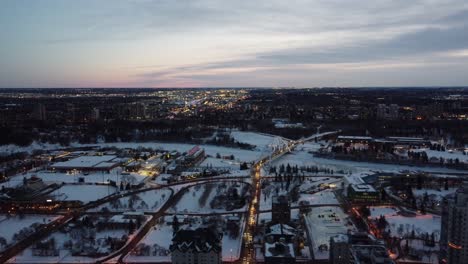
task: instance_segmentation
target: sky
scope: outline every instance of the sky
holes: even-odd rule
[[[468,1],[464,0],[269,0],[79,0],[1,0],[0,5],[0,87],[8,88],[23,87],[325,87],[400,86],[468,86]]]

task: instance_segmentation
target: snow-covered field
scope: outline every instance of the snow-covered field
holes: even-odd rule
[[[331,237],[340,234],[346,234],[350,230],[355,230],[355,228],[349,220],[347,215],[343,212],[341,208],[336,206],[326,206],[322,207],[312,208],[311,212],[306,214],[305,218],[312,249],[315,259],[325,260],[329,258],[329,243]],[[319,250],[320,245],[327,245],[328,250]]]
[[[0,215],[0,237],[5,238],[7,245],[17,241],[14,240],[14,235],[24,228],[31,228],[33,231],[32,225],[37,224],[46,224],[57,219],[59,216],[43,215],[25,215],[21,217],[17,215],[13,216]],[[4,245],[0,244],[0,253],[4,249]]]
[[[276,136],[251,132],[233,131],[235,132],[231,132],[231,136],[237,141],[243,143],[245,143],[256,146],[256,149],[263,151],[271,151],[273,146],[277,144],[286,143],[287,141],[282,138],[278,136]]]
[[[168,188],[162,188],[164,189],[151,190],[135,194],[130,196],[126,196],[116,200],[103,204],[96,208],[92,209],[92,211],[101,211],[104,207],[111,211],[128,211],[151,212],[157,212],[164,204],[168,200],[172,194],[172,190]]]
[[[52,193],[56,200],[72,201],[76,200],[85,203],[98,200],[105,197],[110,195],[116,192],[118,190],[114,187],[109,185],[90,185],[88,184],[78,185],[72,184],[74,185],[65,185],[60,188]]]
[[[455,152],[443,151],[431,150],[427,148],[422,148],[418,149],[413,149],[410,151],[417,152],[426,152],[427,155],[429,159],[433,157],[438,158],[442,158],[446,160],[451,159],[455,160],[456,159],[460,159],[458,160],[462,163],[468,163],[468,155],[464,155],[463,152],[459,151]]]
[[[391,231],[391,235],[400,236],[411,233],[413,229],[416,235],[426,233],[430,234],[434,232],[437,241],[439,238],[441,226],[441,217],[436,215],[430,214],[417,214],[413,217],[405,216],[398,214],[398,209],[394,207],[382,206],[377,207],[370,207],[371,218],[379,218],[382,214],[390,225],[386,228]]]
[[[298,146],[297,150],[285,155],[278,159],[272,162],[272,165],[278,167],[282,164],[287,164],[301,166],[316,166],[320,169],[330,169],[336,171],[334,172],[340,171],[364,174],[372,174],[376,172],[394,172],[396,173],[404,171],[415,172],[428,172],[451,173],[460,173],[460,170],[448,169],[449,168],[427,167],[410,166],[400,165],[382,164],[378,163],[360,162],[341,160],[329,159],[317,157],[305,151],[300,151],[301,146]]]
[[[181,198],[176,205],[169,209],[170,212],[185,213],[199,213],[222,212],[226,212],[226,209],[217,209],[211,208],[210,203],[215,197],[221,193],[225,193],[228,187],[234,184],[238,187],[236,187],[240,196],[241,190],[245,184],[239,183],[227,183],[207,183],[203,185],[199,185],[189,188],[187,192]],[[247,206],[246,204],[243,208],[236,209],[231,212],[241,211],[245,211]]]

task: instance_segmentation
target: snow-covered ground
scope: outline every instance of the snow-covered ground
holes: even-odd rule
[[[135,194],[130,196],[126,196],[116,200],[103,204],[96,208],[94,208],[90,211],[101,211],[104,207],[111,211],[128,211],[151,212],[157,212],[171,196],[172,190],[168,188],[162,188],[164,189],[151,190]]]
[[[438,264],[439,262],[439,254],[440,248],[438,244],[437,244],[433,247],[432,247],[425,245],[423,240],[417,239],[403,239],[400,243],[401,248],[404,249],[407,243],[410,250],[414,250],[416,252],[420,254],[417,254],[421,257],[421,261],[424,263]],[[400,258],[400,260],[404,260],[406,258]]]
[[[287,141],[282,138],[278,136],[276,136],[251,132],[233,131],[235,132],[231,132],[231,137],[232,137],[237,141],[243,143],[245,143],[256,146],[256,149],[263,151],[271,151],[274,145],[284,143],[282,144],[286,144]]]
[[[332,178],[318,177],[320,180],[312,182],[307,180],[299,186],[300,190],[302,189],[302,185],[306,183],[307,187],[306,190],[312,189],[312,185],[317,186],[314,192],[308,193],[300,191],[300,195],[298,201],[290,203],[293,206],[298,206],[301,201],[305,201],[312,205],[337,205],[339,204],[332,189],[325,189],[321,191],[318,186],[321,184],[328,184],[332,182],[340,182],[341,180]],[[290,184],[289,190],[285,190],[286,186],[286,183],[282,183],[274,182],[268,182],[265,188],[262,189],[260,199],[260,210],[271,210],[272,206],[272,199],[276,194],[277,189],[279,195],[287,195],[293,189],[293,184]]]
[[[232,178],[239,177],[244,177],[243,181],[247,182],[251,182],[251,179],[244,176],[246,176],[250,177],[250,170],[233,170],[228,173],[224,174],[221,174],[220,177],[234,177]]]
[[[377,207],[369,207],[371,214],[370,218],[377,218],[383,215],[389,224],[386,230],[390,230],[391,234],[395,236],[400,236],[411,233],[413,229],[416,235],[418,235],[426,233],[430,234],[434,232],[437,242],[440,236],[441,222],[441,217],[436,215],[430,214],[417,214],[414,217],[401,215],[397,212],[399,211],[396,207],[382,206]]]
[[[452,159],[454,160],[458,158],[461,163],[468,163],[468,155],[464,155],[463,152],[459,151],[451,152],[447,151],[443,151],[431,150],[427,148],[421,148],[419,149],[413,149],[410,151],[417,152],[426,152],[427,155],[429,159],[433,157],[440,159],[441,158],[445,159],[447,161],[448,159]]]
[[[40,142],[34,141],[31,145],[27,146],[20,146],[12,144],[6,145],[1,145],[0,148],[0,155],[7,155],[20,152],[26,152],[31,153],[35,150],[47,150],[60,149],[65,148],[59,144],[42,143]],[[71,143],[70,146],[79,146],[79,144],[77,143]]]
[[[95,201],[110,195],[116,192],[118,188],[108,185],[92,185],[86,184],[78,185],[72,184],[74,185],[65,185],[60,188],[52,193],[56,200],[73,201],[77,200],[86,203],[93,201]]]
[[[243,235],[245,226],[245,219],[246,218],[242,217],[239,226],[240,226],[239,235],[235,238],[230,238],[228,234],[223,235],[222,242],[222,260],[225,261],[234,261],[238,259],[239,259],[241,250],[242,240]]]
[[[309,237],[313,253],[315,259],[320,260],[327,260],[329,257],[329,245],[330,237],[340,234],[346,234],[350,230],[354,231],[355,229],[348,217],[342,210],[340,207],[334,206],[327,206],[323,207],[312,208],[311,212],[307,213],[305,217]],[[328,250],[318,250],[321,245],[328,247]]]
[[[33,231],[34,229],[32,226],[35,224],[46,224],[57,219],[59,216],[43,215],[25,215],[21,217],[17,215],[13,216],[0,215],[0,237],[4,238],[7,244],[9,245],[15,242],[19,242],[13,239],[15,234],[17,234],[21,229],[27,228]],[[6,249],[4,245],[0,244],[0,252]]]
[[[372,174],[376,172],[391,172],[398,173],[403,171],[416,172],[428,172],[451,173],[459,173],[462,171],[446,168],[410,166],[400,165],[385,164],[365,162],[359,162],[343,160],[329,159],[317,157],[306,151],[301,151],[301,146],[298,146],[297,150],[285,155],[278,159],[272,162],[272,165],[278,167],[282,164],[289,164],[292,166],[296,165],[300,167],[303,166],[316,166],[320,169],[327,169],[334,170],[334,172],[340,171],[364,174]]]
[[[59,232],[55,232],[46,239],[54,238],[56,242],[57,247],[59,250],[59,256],[34,256],[33,253],[32,247],[27,248],[22,252],[13,258],[8,261],[8,263],[29,263],[33,264],[40,263],[61,263],[65,262],[70,263],[93,263],[97,260],[94,258],[83,256],[72,256],[70,251],[64,247],[64,243],[71,239],[69,234]],[[104,241],[109,237],[114,238],[120,238],[123,236],[128,234],[126,230],[118,229],[108,230],[100,232],[96,232],[95,240],[97,241],[96,247],[103,245]]]
[[[234,184],[237,185],[239,195],[241,194],[241,190],[245,184],[239,183],[231,183],[207,183],[203,185],[199,185],[189,188],[188,190],[182,197],[175,206],[168,210],[171,212],[186,213],[199,213],[222,212],[226,212],[226,209],[215,209],[211,208],[210,203],[215,197],[221,193],[225,193],[228,187]],[[247,203],[244,207],[228,212],[245,211],[247,207]]]

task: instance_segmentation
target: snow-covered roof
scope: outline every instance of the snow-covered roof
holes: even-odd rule
[[[375,188],[372,186],[368,184],[351,184],[351,188],[356,192],[376,192]]]
[[[265,235],[294,235],[295,231],[296,230],[292,227],[288,225],[284,224],[276,224],[271,226],[270,227],[270,232],[267,234]]]
[[[81,156],[67,161],[54,163],[52,167],[57,168],[85,168],[98,167],[106,165],[109,166],[111,163],[110,161],[114,160],[117,157],[113,155],[93,156],[89,156],[85,155],[87,156]],[[101,165],[100,166],[101,163],[105,163]]]
[[[330,238],[340,234],[346,234],[350,231],[355,231],[355,226],[348,224],[348,217],[339,206],[324,206],[320,207],[312,208],[312,211],[306,214],[305,221],[310,234],[311,234],[311,245],[315,260],[316,259],[329,259],[329,251],[321,251],[319,246],[325,245],[329,246]]]

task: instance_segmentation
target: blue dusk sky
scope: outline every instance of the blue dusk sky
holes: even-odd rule
[[[379,86],[468,86],[468,0],[316,0],[304,1],[282,0],[153,0],[1,0],[0,5],[0,87],[261,87]]]

